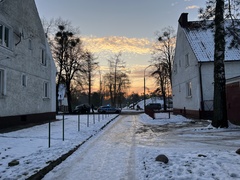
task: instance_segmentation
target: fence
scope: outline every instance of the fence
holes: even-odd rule
[[[96,123],[104,120],[110,116],[110,114],[82,114],[72,115],[61,113],[63,114],[59,115],[59,120],[62,121],[62,141],[66,140],[65,139],[65,126],[66,122],[65,121],[67,118],[67,116],[75,116],[77,120],[77,122],[76,126],[78,131],[82,131],[80,130],[85,127],[82,126],[88,127],[87,128],[91,126],[92,125],[96,124]],[[51,145],[51,121],[49,121],[49,125],[48,132],[49,130],[48,139],[48,144],[49,148]],[[118,116],[119,115],[113,114],[114,116],[108,123],[110,122]]]

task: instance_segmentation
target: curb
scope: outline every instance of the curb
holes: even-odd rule
[[[99,132],[103,130],[106,126],[119,116],[120,115],[117,115],[100,128],[96,133],[90,136],[85,140],[83,142],[76,146],[72,149],[66,153],[62,155],[62,156],[55,160],[50,162],[49,165],[46,166],[40,170],[36,173],[27,178],[26,180],[41,180],[46,174],[52,170],[57,166],[63,162],[65,160],[77,150],[90,139],[94,136]]]

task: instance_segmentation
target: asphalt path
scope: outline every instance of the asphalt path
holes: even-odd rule
[[[120,115],[118,119],[108,126],[105,131],[99,133],[100,134],[93,138],[70,157],[60,165],[44,177],[45,180],[50,179],[65,179],[63,180],[72,179],[84,180],[91,179],[127,179],[131,180],[135,179],[135,153],[136,141],[135,134],[137,126],[138,126],[137,115],[128,116]]]

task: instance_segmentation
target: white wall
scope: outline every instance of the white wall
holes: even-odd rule
[[[175,53],[174,64],[174,68],[178,67],[177,68],[176,72],[173,72],[173,77],[172,75],[173,81],[173,107],[178,109],[182,109],[185,107],[186,109],[197,110],[200,108],[200,93],[199,70],[198,63],[196,59],[181,27],[179,26],[178,30],[176,48]],[[192,96],[190,97],[187,96],[187,85],[186,87],[187,82],[191,82],[192,84]],[[189,66],[186,67],[186,61],[185,63],[186,55],[187,54],[188,54],[189,60]]]
[[[56,69],[46,42],[46,40],[40,19],[38,15],[34,0],[24,0],[24,4],[21,0],[10,0],[0,3],[0,22],[10,27],[12,31],[12,48],[10,49],[0,46],[0,67],[6,70],[6,94],[0,97],[0,116],[9,116],[40,113],[53,112],[55,111],[55,81]],[[50,94],[49,98],[43,98],[43,82],[49,82],[50,86],[49,92]],[[41,64],[41,48],[46,50],[47,63],[46,66]],[[23,73],[27,78],[27,87],[22,86],[22,77]],[[32,43],[32,47],[29,49],[29,39]]]
[[[213,100],[214,84],[214,66],[213,62],[205,62],[207,63],[202,63],[202,81],[204,82],[203,85],[203,99],[206,100]],[[225,64],[225,75],[226,79],[227,79],[238,76],[240,75],[240,61],[226,61]]]
[[[178,109],[183,109],[184,107],[189,110],[197,110],[201,109],[201,96],[199,68],[201,64],[202,84],[202,89],[203,97],[202,97],[204,101],[213,100],[214,82],[213,72],[214,72],[213,62],[206,62],[206,61],[202,63],[198,62],[191,48],[181,27],[179,25],[177,36],[177,40],[175,53],[174,64],[174,68],[172,77],[173,81],[172,89],[173,95],[173,108]],[[226,79],[240,75],[240,61],[226,61],[225,64],[225,71]],[[192,97],[186,97],[187,92],[186,83],[191,81],[192,85]],[[185,66],[185,56],[187,53],[189,57],[190,63],[188,67]]]

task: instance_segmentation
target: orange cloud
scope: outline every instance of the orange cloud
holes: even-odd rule
[[[199,7],[200,6],[193,5],[191,6],[187,6],[186,9],[198,9]]]
[[[90,36],[92,37],[83,37],[81,38],[84,44],[85,48],[90,50],[90,51],[94,53],[105,52],[117,53],[120,52],[126,53],[143,54],[148,54],[151,52],[152,42],[145,38],[131,38],[114,36],[106,37],[96,37]]]

